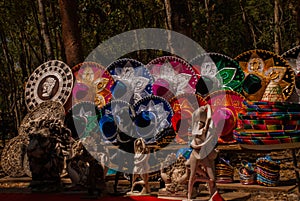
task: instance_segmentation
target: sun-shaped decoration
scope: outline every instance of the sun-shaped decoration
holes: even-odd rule
[[[292,94],[295,83],[295,76],[293,71],[286,60],[285,60],[280,56],[275,54],[275,53],[264,50],[251,50],[238,55],[234,60],[238,61],[246,76],[242,87],[243,89],[242,93],[248,100],[255,101],[259,101],[261,100],[266,101],[279,102],[284,101]]]

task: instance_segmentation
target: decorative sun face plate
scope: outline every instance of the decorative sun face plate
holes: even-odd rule
[[[25,87],[25,102],[28,110],[31,110],[39,104],[43,102],[48,100],[57,101],[64,105],[67,101],[71,93],[73,85],[73,75],[71,69],[64,63],[60,61],[56,60],[52,60],[47,62],[46,62],[35,69],[35,70],[31,75],[28,80]]]

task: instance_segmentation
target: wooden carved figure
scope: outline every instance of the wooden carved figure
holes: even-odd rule
[[[191,200],[193,186],[197,181],[208,182],[209,190],[211,195],[217,192],[215,180],[215,163],[214,161],[217,156],[217,152],[214,148],[217,142],[217,138],[218,138],[214,132],[213,123],[211,119],[212,115],[211,109],[209,104],[208,104],[198,108],[198,109],[193,112],[192,119],[192,131],[193,139],[190,146],[193,148],[192,152],[186,164],[188,169],[187,174],[189,173],[188,190],[188,200]]]

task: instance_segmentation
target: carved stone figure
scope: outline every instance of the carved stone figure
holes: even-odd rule
[[[63,121],[59,119],[48,117],[46,115],[42,115],[41,117],[34,120],[29,121],[26,127],[26,131],[29,136],[29,143],[27,149],[27,153],[30,169],[32,173],[32,179],[31,186],[33,191],[55,191],[60,190],[61,184],[61,174],[63,170],[64,166],[64,158],[68,155],[69,145],[70,145],[69,140],[71,135],[70,130],[65,127]]]
[[[186,158],[181,155],[179,155],[177,159],[175,153],[170,153],[167,157],[161,164],[161,170],[160,168],[161,177],[165,184],[165,188],[159,190],[159,195],[164,196],[186,197],[187,193],[187,184],[188,176],[186,173]]]
[[[148,162],[149,160],[150,152],[149,154],[149,149],[146,147],[145,142],[143,138],[139,138],[134,141],[134,149],[135,153],[134,158],[134,162],[133,175],[132,182],[133,182],[131,190],[128,194],[135,194],[133,190],[136,185],[142,185],[143,189],[137,194],[146,194],[150,193],[149,178],[149,173],[150,167]],[[137,180],[139,176],[142,180],[138,181]]]
[[[56,81],[54,78],[50,77],[48,77],[45,81],[42,86],[43,87],[42,90],[42,97],[47,97],[47,98],[51,96],[53,88],[54,88]]]

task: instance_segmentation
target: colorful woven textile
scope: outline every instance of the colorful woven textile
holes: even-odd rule
[[[258,184],[266,186],[277,186],[279,182],[280,174],[280,161],[274,161],[268,154],[267,156],[258,158],[256,161],[257,182]]]
[[[234,132],[234,137],[239,143],[250,144],[257,144],[261,145],[268,144],[274,144],[289,143],[300,142],[300,103],[279,102],[257,101],[249,102],[251,101],[244,101],[246,108],[246,112],[238,114],[238,128]]]

